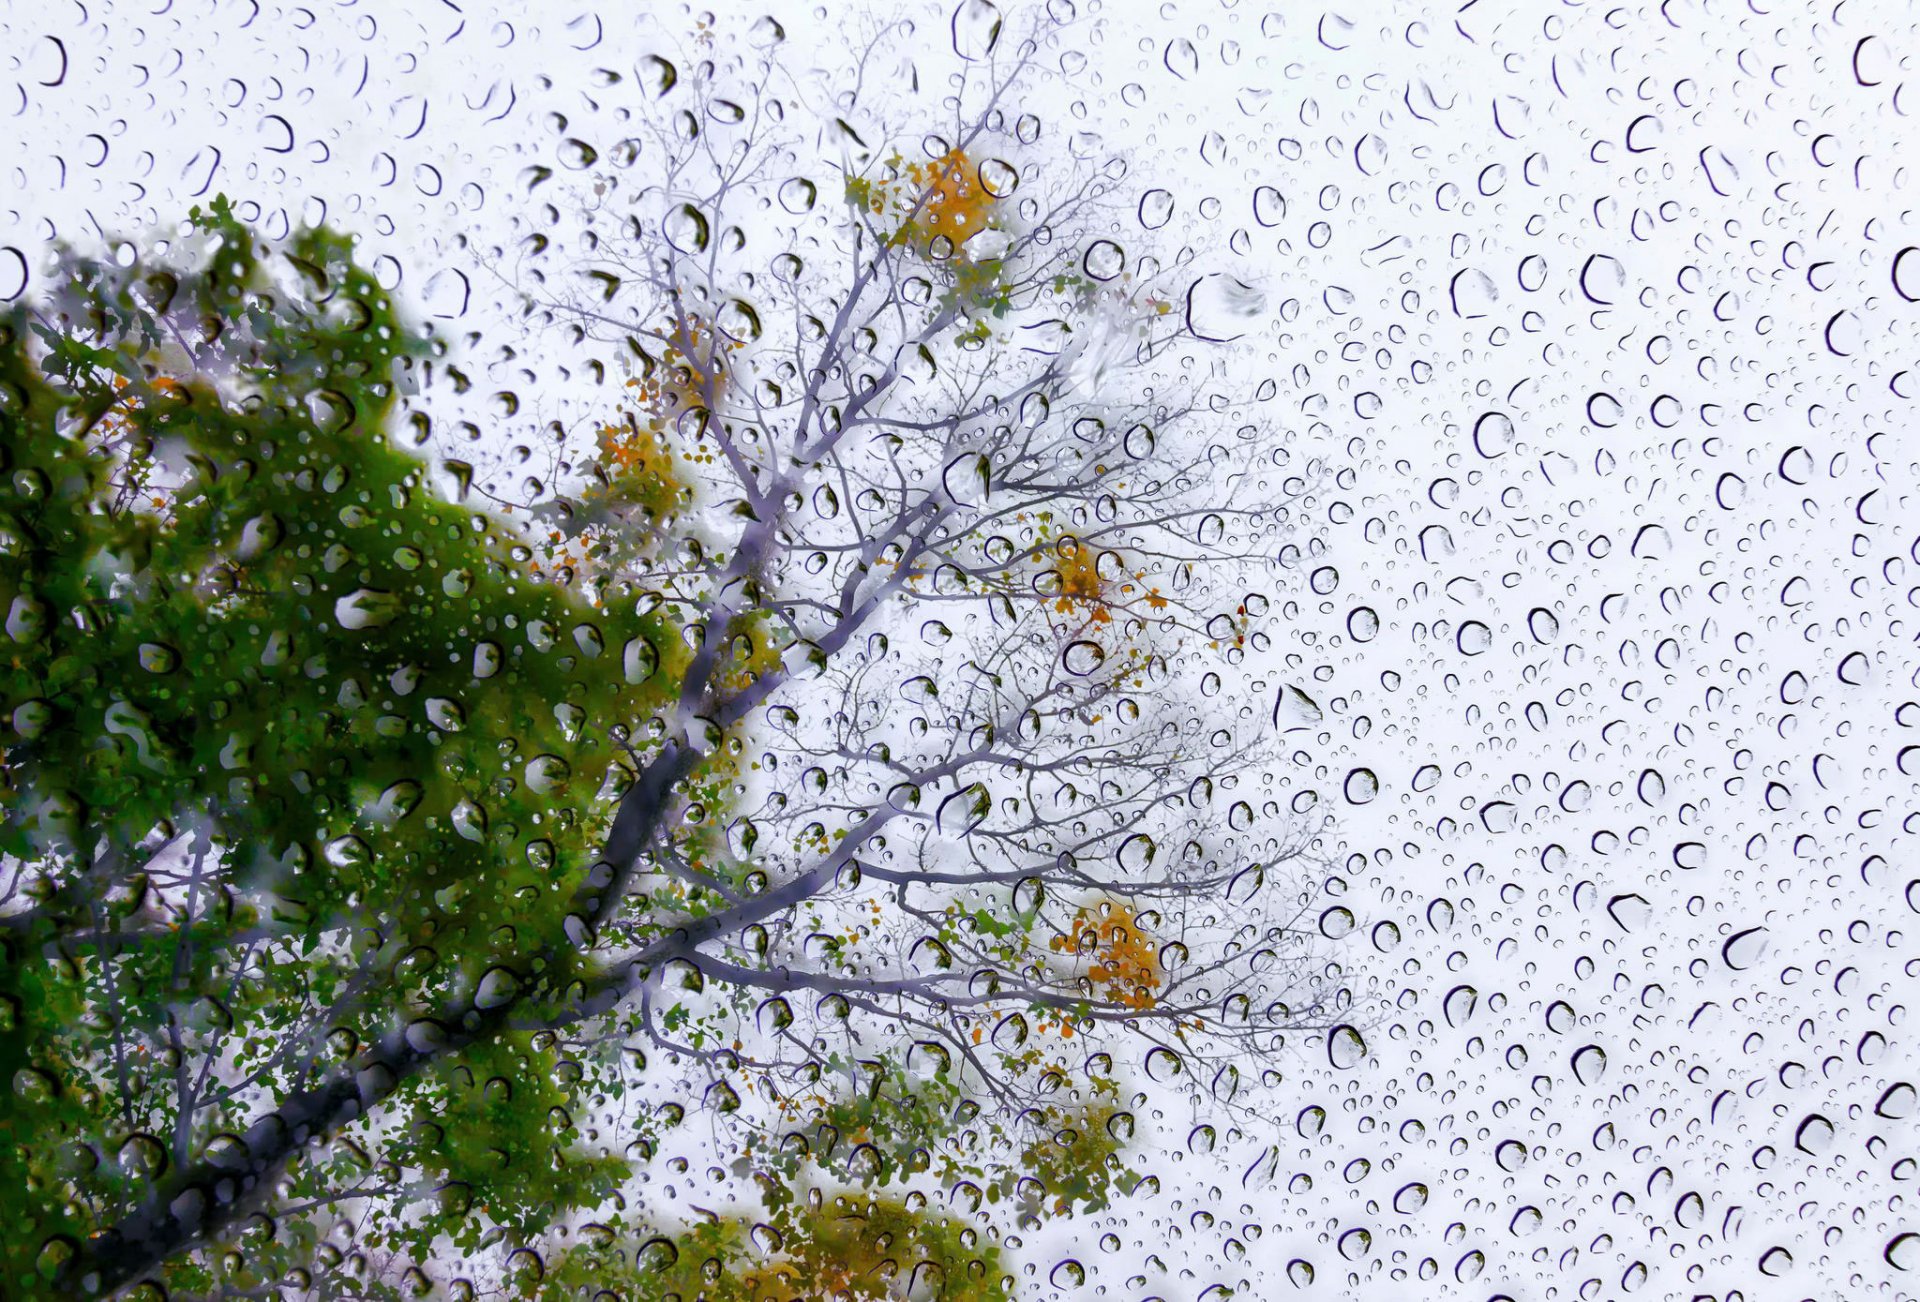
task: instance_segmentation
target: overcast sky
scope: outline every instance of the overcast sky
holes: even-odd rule
[[[1920,262],[1911,203],[1920,37],[1907,4],[1744,2],[1273,5],[1116,3],[1085,36],[1073,91],[1046,91],[1044,114],[1130,153],[1134,182],[1172,196],[1168,230],[1265,293],[1267,315],[1221,364],[1278,386],[1266,416],[1299,474],[1322,476],[1270,597],[1289,606],[1256,678],[1293,687],[1279,715],[1299,762],[1282,775],[1284,799],[1339,815],[1334,914],[1371,1017],[1362,1054],[1303,1046],[1270,1130],[1196,1154],[1170,1117],[1161,1195],[1076,1234],[1076,1254],[1110,1295],[1461,1298],[1912,1296],[1920,1265],[1915,1189],[1915,1039],[1907,1006],[1920,950],[1911,817],[1920,763],[1912,394],[1920,394]],[[597,66],[630,68],[650,40],[630,5],[57,3],[0,9],[0,296],[14,296],[51,237],[151,231],[217,191],[254,206],[268,230],[325,216],[355,231],[416,310],[451,331],[486,329],[490,291],[456,238],[501,239],[559,138],[552,122]],[[801,46],[871,28],[870,8],[771,6]],[[538,389],[531,410],[566,414],[572,395]],[[1064,1248],[1036,1250],[1035,1297]],[[923,19],[925,40],[947,40],[944,8]],[[1130,1284],[1147,1251],[1171,1269]]]

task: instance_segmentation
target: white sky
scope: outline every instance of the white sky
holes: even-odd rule
[[[1272,5],[1114,3],[1087,55],[1088,122],[1177,200],[1174,224],[1209,259],[1266,288],[1275,311],[1231,363],[1280,385],[1269,415],[1295,464],[1338,471],[1303,519],[1268,678],[1293,683],[1321,706],[1288,780],[1340,812],[1353,959],[1377,1009],[1364,1060],[1337,1069],[1319,1047],[1291,1065],[1274,1132],[1206,1154],[1158,1154],[1167,1191],[1118,1215],[1116,1254],[1081,1224],[1072,1251],[1109,1295],[1419,1298],[1914,1296],[1920,1243],[1895,1268],[1887,1243],[1919,1228],[1912,1093],[1874,1110],[1891,1086],[1920,1078],[1907,1007],[1920,941],[1909,819],[1920,769],[1916,669],[1916,475],[1909,396],[1920,392],[1920,256],[1910,200],[1920,34],[1906,4],[1745,2]],[[487,13],[473,4],[119,5],[62,1],[0,10],[0,249],[0,296],[51,236],[147,228],[222,188],[275,223],[325,213],[365,236],[427,312],[455,312],[453,234],[499,232],[559,137],[543,119],[584,67],[630,67],[639,50],[632,9],[572,3]],[[779,9],[796,40],[834,40],[853,8]],[[1241,1175],[1278,1138],[1273,1180]],[[1293,1114],[1324,1107],[1324,1129],[1303,1137]],[[1145,1251],[1172,1269],[1129,1284]],[[1051,1253],[1040,1253],[1031,1295],[1046,1296]]]

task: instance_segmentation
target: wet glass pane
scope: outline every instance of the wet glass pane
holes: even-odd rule
[[[988,3],[106,5],[63,0],[0,12],[0,1297],[756,1299],[1907,1297],[1917,1276],[1914,801],[1920,762],[1915,454],[1920,247],[1910,194],[1920,26],[1896,3]]]

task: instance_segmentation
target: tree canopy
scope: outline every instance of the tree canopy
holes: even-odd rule
[[[525,325],[612,347],[625,376],[593,425],[576,486],[525,502],[482,504],[464,463],[431,455],[434,386],[467,387],[460,356],[418,329],[332,229],[268,241],[219,200],[129,260],[59,253],[54,288],[0,320],[0,604],[6,611],[0,909],[0,1198],[11,1224],[0,1268],[24,1295],[407,1295],[674,1298],[1009,1296],[1004,1234],[1107,1203],[1142,1180],[1123,1161],[1143,1077],[1233,1101],[1245,1067],[1326,1015],[1297,921],[1308,901],[1285,871],[1308,841],[1241,784],[1259,756],[1260,712],[1206,705],[1266,605],[1235,582],[1275,517],[1253,425],[1219,436],[1218,412],[1171,394],[1102,391],[1111,365],[1062,335],[1118,336],[1142,363],[1201,335],[1146,273],[1126,284],[1084,224],[1110,184],[1099,171],[1063,176],[1046,208],[1011,203],[1021,175],[995,154],[1023,137],[996,105],[1026,61],[987,80],[985,105],[914,162],[877,148],[843,163],[838,196],[747,269],[722,256],[756,249],[731,207],[766,186],[810,214],[819,199],[771,176],[765,140],[722,152],[663,109],[664,185],[644,185],[564,290],[536,268],[523,282]],[[744,62],[688,77],[696,104],[755,74]]]

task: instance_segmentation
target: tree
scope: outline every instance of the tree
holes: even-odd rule
[[[994,1227],[1105,1204],[1119,1188],[1139,1073],[1229,1106],[1289,1031],[1325,1025],[1324,991],[1299,920],[1311,897],[1292,870],[1312,836],[1258,791],[1263,711],[1224,690],[1268,606],[1257,583],[1285,500],[1263,460],[1269,435],[1191,365],[1234,286],[1127,250],[1102,230],[1124,170],[1043,156],[1040,122],[1004,106],[1056,37],[1049,21],[1015,44],[986,5],[955,15],[964,64],[946,128],[915,140],[852,92],[814,112],[774,96],[778,41],[647,65],[636,133],[587,154],[610,161],[570,203],[581,261],[549,273],[533,236],[517,280],[529,329],[566,331],[591,376],[629,374],[593,431],[582,485],[478,511],[467,466],[423,462],[433,385],[465,388],[459,357],[413,331],[340,235],[317,229],[272,246],[218,203],[130,268],[64,253],[59,284],[0,326],[7,627],[2,1022],[8,1279],[23,1291],[93,1296],[160,1281],[177,1295],[241,1296],[301,1285],[329,1297],[430,1289],[656,1296],[1007,1295]],[[673,1205],[696,1162],[719,1209]],[[808,143],[788,119],[826,123],[830,144]]]

